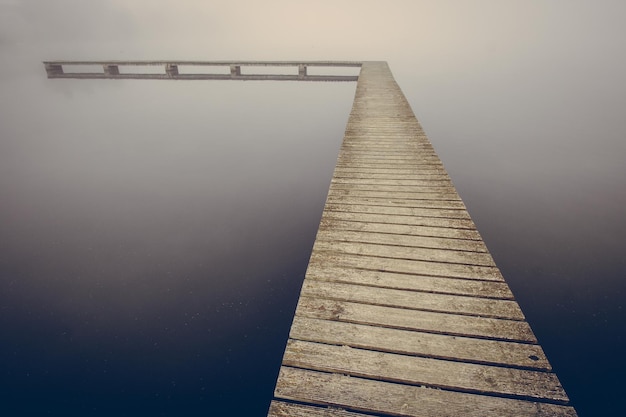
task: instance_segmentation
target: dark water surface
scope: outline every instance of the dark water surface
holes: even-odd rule
[[[354,84],[99,82],[77,80],[56,82],[38,82],[29,105],[35,113],[45,113],[43,120],[21,120],[3,129],[0,199],[0,355],[2,359],[0,415],[161,415],[174,416],[211,415],[228,410],[230,415],[263,415],[268,405],[353,96]],[[13,111],[27,115],[28,107]]]
[[[23,97],[17,104],[2,100],[0,156],[0,415],[129,416],[264,415],[270,399],[293,313],[353,98],[354,83],[197,82],[45,80],[41,74],[3,84],[5,92]],[[624,364],[624,255],[625,239],[623,169],[614,153],[585,169],[557,163],[571,152],[590,153],[586,161],[603,158],[587,143],[573,150],[518,137],[467,138],[420,104],[414,108],[454,180],[482,234],[581,416],[619,415]],[[553,169],[536,157],[536,146],[543,146]],[[469,120],[456,120],[470,133],[475,126]],[[402,86],[412,103],[421,103],[406,87]]]

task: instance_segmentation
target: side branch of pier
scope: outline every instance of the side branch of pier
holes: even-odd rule
[[[258,81],[262,80],[285,81],[358,81],[358,75],[333,74],[337,68],[352,68],[361,66],[361,62],[349,61],[45,61],[44,65],[48,78],[97,79],[136,79],[169,80],[227,80]],[[309,73],[309,68],[315,68],[318,73],[314,74]]]

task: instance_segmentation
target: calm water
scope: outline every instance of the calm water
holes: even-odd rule
[[[232,415],[262,416],[266,411],[353,97],[354,84],[263,83],[46,80],[40,73],[4,82],[5,97],[21,97],[20,101],[0,100],[0,359],[1,415],[126,416],[149,415],[180,416],[211,415],[227,411]],[[623,372],[624,274],[623,168],[610,157],[584,180],[557,162],[573,150],[553,149],[546,143],[544,157],[556,159],[554,172],[535,159],[537,142],[492,137],[469,143],[437,115],[418,105],[414,108],[445,163],[480,230],[581,416],[618,414]],[[470,116],[455,122],[472,131]],[[537,162],[536,169],[519,166],[530,160]],[[421,101],[407,93],[413,104]]]
[[[2,371],[0,409],[3,415],[205,415],[228,410],[234,415],[262,415],[266,411],[343,133],[355,84],[94,82],[50,82],[41,78],[13,88],[31,95],[24,108],[9,109],[18,121],[3,125],[0,189],[0,319]],[[23,118],[28,113],[43,115],[34,121]]]

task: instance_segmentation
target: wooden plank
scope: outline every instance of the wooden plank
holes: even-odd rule
[[[306,273],[307,279],[314,279],[320,281],[329,281],[383,288],[400,289],[433,293],[471,296],[475,297],[501,299],[514,299],[512,294],[506,283],[495,281],[485,281],[439,277],[411,274],[402,274],[373,270],[367,270],[334,265],[328,262],[320,262],[314,259],[310,263]]]
[[[373,417],[369,415],[351,412],[338,408],[329,407],[323,406],[323,407],[290,403],[275,400],[271,402],[267,417]]]
[[[396,224],[418,226],[425,226],[445,228],[465,229],[476,230],[474,223],[469,219],[456,219],[428,217],[389,215],[365,213],[357,213],[333,211],[326,211],[322,214],[324,219],[337,219],[345,221],[355,221],[373,223],[392,224]]]
[[[321,252],[317,251],[312,253],[311,260],[323,264],[333,266],[389,272],[431,276],[440,277],[461,278],[485,281],[503,281],[503,277],[497,267],[463,265],[435,262],[400,259],[377,258],[366,256],[328,252]]]
[[[280,372],[275,392],[275,397],[343,408],[352,411],[362,411],[387,415],[417,417],[499,417],[504,416],[527,417],[573,417],[577,415],[572,407],[537,402],[448,391],[443,390],[370,380],[361,378],[283,367]]]
[[[418,149],[423,148],[432,150],[433,147],[424,134],[413,127],[408,131],[389,131],[378,129],[379,130],[372,129],[362,130],[362,134],[355,134],[353,130],[358,129],[354,124],[348,127],[348,129],[344,135],[344,140],[343,145],[357,147],[363,146],[398,147],[414,147]]]
[[[346,178],[334,177],[331,182],[334,184],[355,184],[359,185],[396,186],[427,187],[451,187],[451,181],[446,178],[430,178],[425,180],[403,179],[378,179],[368,178],[364,179],[358,178]]]
[[[399,235],[444,238],[466,240],[482,241],[477,230],[448,228],[425,226],[395,224],[383,223],[374,223],[359,221],[342,219],[338,216],[331,213],[326,213],[322,219],[320,225],[320,230],[344,230],[362,232],[382,233]]]
[[[384,186],[369,184],[348,184],[332,183],[330,188],[337,189],[363,190],[372,191],[389,191],[402,193],[403,192],[409,193],[422,191],[422,192],[445,193],[457,193],[453,186],[436,186],[438,185],[430,186],[403,186],[399,185],[393,186],[388,185]]]
[[[427,217],[462,219],[469,220],[470,217],[466,210],[438,208],[426,208],[420,207],[416,208],[410,207],[385,206],[369,205],[349,204],[344,202],[334,203],[327,201],[325,211],[337,211],[355,213],[365,213],[389,215],[404,216]]]
[[[342,150],[339,152],[338,159],[346,159],[347,161],[358,160],[363,160],[375,162],[382,161],[399,161],[409,163],[415,162],[415,152],[406,153],[378,151],[378,152],[363,150],[365,149],[357,150],[350,150],[342,147]],[[419,151],[419,161],[432,161],[436,163],[441,163],[440,159],[433,150],[422,150]]]
[[[436,153],[433,147],[424,141],[417,141],[408,136],[404,143],[393,140],[393,136],[387,136],[389,143],[383,143],[384,138],[378,137],[376,142],[369,142],[361,140],[357,138],[352,138],[342,144],[341,152],[349,155],[353,153],[362,154],[360,153],[381,154],[396,154],[399,156],[405,157],[416,152],[432,155]]]
[[[361,324],[460,336],[485,338],[532,343],[536,343],[536,338],[527,323],[522,321],[486,318],[406,309],[332,300],[320,299],[302,296],[299,301],[296,314],[303,317],[340,321],[350,323]]]
[[[539,345],[454,336],[365,325],[295,316],[289,337],[292,339],[347,346],[377,351],[476,363],[506,366],[528,369],[547,370],[552,369]]]
[[[399,161],[387,162],[383,161],[379,162],[356,160],[349,161],[341,160],[337,160],[337,166],[341,167],[364,168],[377,168],[384,169],[382,168],[403,169],[409,169],[414,168],[418,170],[432,170],[443,169],[443,163],[432,161],[422,161],[417,159],[410,162],[409,161],[403,162]]]
[[[366,206],[395,207],[430,208],[437,208],[451,210],[466,210],[465,205],[459,200],[454,201],[446,200],[410,200],[395,198],[360,197],[359,196],[341,195],[329,195],[327,198],[327,203],[334,204],[352,204]]]
[[[417,236],[397,234],[356,231],[338,229],[325,227],[318,230],[316,239],[322,241],[333,241],[375,244],[397,246],[409,248],[419,248],[442,249],[484,253],[488,252],[483,242],[479,240],[471,240],[444,238],[427,236]]]
[[[391,144],[359,142],[355,140],[351,142],[343,143],[340,152],[347,155],[353,154],[364,155],[394,155],[406,157],[417,152],[430,155],[437,155],[433,147],[423,143],[413,142],[403,143],[405,144],[395,143]]]
[[[432,191],[416,191],[408,193],[407,192],[399,193],[391,191],[359,190],[351,189],[331,188],[333,189],[329,189],[329,196],[355,196],[375,198],[385,198],[411,200],[430,200],[453,201],[461,201],[461,200],[457,193]]]
[[[422,175],[448,175],[443,166],[437,167],[422,167],[415,165],[416,166],[399,168],[395,167],[390,168],[378,167],[372,167],[366,166],[362,167],[346,166],[336,166],[334,173],[367,173],[390,174]]]
[[[367,179],[390,180],[417,180],[450,181],[450,177],[446,175],[438,173],[426,173],[420,174],[416,173],[406,174],[378,173],[372,173],[336,171],[332,177],[336,179]]]
[[[420,248],[383,244],[377,244],[357,242],[350,242],[334,240],[317,239],[314,246],[314,250],[373,257],[378,258],[404,259],[448,263],[465,265],[488,266],[495,267],[495,263],[489,253],[485,253],[455,250],[451,249],[432,248],[418,247]]]
[[[524,317],[516,302],[511,300],[492,299],[445,294],[427,293],[422,292],[356,285],[327,281],[320,281],[312,279],[305,279],[300,295],[333,300],[357,302],[375,305],[397,307],[420,310],[442,312],[483,317],[502,318],[523,321]]]
[[[414,156],[410,156],[401,157],[390,155],[381,154],[376,156],[372,154],[359,154],[354,152],[349,154],[339,154],[338,161],[349,163],[355,162],[377,164],[406,164],[413,165],[417,161],[426,164],[431,164],[439,165],[442,163],[436,154],[420,153],[418,160]]]
[[[564,403],[569,400],[555,375],[551,373],[451,361],[364,350],[356,348],[303,341],[291,340],[287,345],[282,365],[369,378],[384,381],[426,386],[468,392],[493,394],[524,398],[541,399]]]

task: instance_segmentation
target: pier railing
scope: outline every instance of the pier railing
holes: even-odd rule
[[[346,61],[44,61],[48,78],[101,79],[162,79],[185,80],[260,80],[295,81],[358,81],[358,75],[332,74],[334,68],[340,68],[361,67],[362,62]],[[327,74],[309,74],[309,67],[328,70]],[[284,73],[284,67],[293,69],[293,73]],[[277,72],[264,73],[268,68],[273,69]],[[161,67],[163,72],[155,71],[155,67]],[[101,66],[103,71],[92,71]],[[180,71],[181,67],[185,68],[185,72]],[[259,72],[260,67],[264,69]]]

